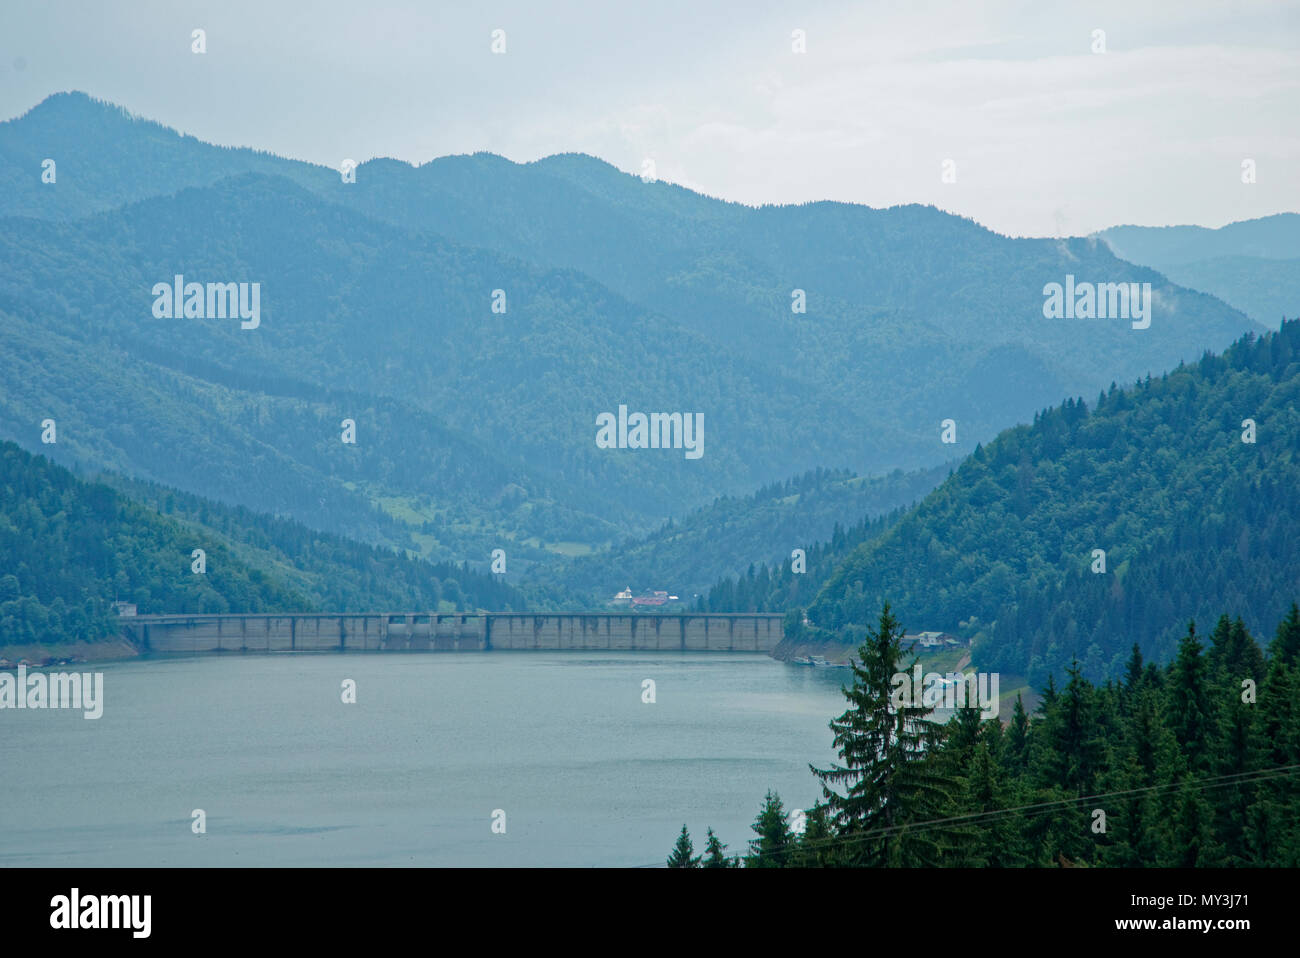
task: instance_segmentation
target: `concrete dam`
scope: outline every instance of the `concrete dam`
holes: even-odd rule
[[[783,637],[783,615],[772,613],[701,614],[521,613],[260,613],[256,614],[175,614],[124,616],[120,621],[123,636],[147,652],[165,653],[335,651],[599,650],[771,652]]]

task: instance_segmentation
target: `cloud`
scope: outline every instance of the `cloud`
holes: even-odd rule
[[[203,14],[211,49],[205,60],[187,52],[194,12],[158,1],[84,6],[58,2],[0,12],[0,66],[21,55],[30,66],[0,83],[0,110],[15,116],[55,89],[80,88],[213,142],[257,147],[334,166],[344,156],[392,155],[419,164],[440,155],[489,150],[523,162],[556,152],[587,152],[637,174],[645,157],[655,158],[658,177],[749,204],[833,199],[885,206],[910,202],[932,203],[1012,234],[1054,235],[1061,226],[1079,234],[1117,223],[1226,222],[1300,206],[1297,49],[1300,39],[1295,7],[1275,2],[1099,3],[1084,8],[1025,0],[895,3],[830,2],[798,8],[755,0],[713,4],[668,0],[648,8],[579,2],[439,8],[412,1],[373,6],[328,2],[297,9],[233,0]],[[1260,165],[1257,185],[1240,184],[1240,162],[1249,155]],[[490,31],[507,30],[508,54],[489,53]],[[808,53],[791,53],[790,32],[806,30]],[[1091,53],[1094,29],[1105,29],[1107,53]],[[956,163],[957,183],[940,182],[941,163]]]

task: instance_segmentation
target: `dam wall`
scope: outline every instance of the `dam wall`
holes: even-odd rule
[[[259,614],[178,614],[125,616],[120,619],[123,636],[148,652],[427,651],[559,650],[702,651],[771,652],[783,637],[783,615],[763,613],[710,614],[604,613],[343,613]]]

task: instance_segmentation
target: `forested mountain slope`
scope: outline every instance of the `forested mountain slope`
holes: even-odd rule
[[[59,461],[116,470],[371,542],[418,549],[431,558],[474,561],[501,546],[521,569],[553,552],[572,554],[651,533],[669,518],[813,469],[849,469],[861,475],[938,466],[1060,398],[1164,370],[1258,327],[1235,309],[1117,258],[1098,240],[1015,240],[929,207],[875,209],[836,202],[754,209],[621,173],[602,161],[572,153],[521,165],[487,154],[443,158],[418,167],[387,159],[362,163],[352,184],[325,167],[202,143],[80,94],[64,94],[0,126],[5,185],[0,198],[0,435],[31,448],[44,418],[60,422]],[[1044,286],[1070,278],[1093,283],[1151,283],[1150,327],[1135,329],[1130,319],[1045,319]],[[688,459],[681,449],[597,448],[596,416],[628,410],[703,416],[703,455]],[[233,318],[154,316],[154,287],[180,274],[190,283],[259,283],[261,312],[255,329]],[[42,158],[59,160],[57,181],[41,182]],[[356,422],[356,445],[339,441],[344,419]],[[955,443],[940,442],[940,422],[956,421]]]
[[[1283,213],[1210,229],[1194,226],[1160,227],[1118,226],[1097,233],[1120,258],[1158,270],[1176,283],[1211,294],[1236,307],[1268,328],[1274,328],[1286,314],[1294,315],[1300,305],[1300,213]]]
[[[948,630],[974,639],[976,664],[1024,673],[1036,682],[1076,657],[1091,676],[1115,675],[1135,641],[1153,658],[1167,659],[1190,618],[1204,623],[1226,610],[1260,633],[1279,620],[1300,591],[1300,363],[1300,321],[1291,320],[1276,333],[1244,338],[1225,352],[1127,389],[1111,389],[1091,408],[1075,399],[1037,415],[1033,424],[1006,431],[966,460],[949,479],[885,533],[861,546],[832,573],[808,612],[813,625],[853,643],[887,598],[909,630]],[[1099,569],[1094,550],[1105,550],[1105,573]]]
[[[522,595],[489,575],[451,566],[437,566],[306,529],[298,524],[205,502],[170,489],[140,487],[141,499],[156,498],[156,508],[102,482],[86,482],[42,456],[33,456],[10,442],[0,442],[0,637],[0,646],[104,639],[118,634],[110,604],[117,599],[137,604],[139,613],[195,612],[358,611],[458,608],[522,608]],[[204,550],[204,572],[193,571],[196,549]]]
[[[861,440],[846,447],[860,458],[841,465],[877,469],[939,462],[954,450],[933,450],[933,417],[965,419],[972,440],[1067,394],[1172,367],[1253,327],[1211,299],[1180,291],[1153,273],[1116,260],[1105,245],[1091,240],[1026,240],[1005,238],[959,217],[917,205],[880,210],[838,202],[755,209],[718,200],[666,183],[642,181],[592,157],[568,153],[521,165],[490,154],[443,157],[418,167],[385,158],[362,163],[350,185],[333,170],[245,150],[215,148],[76,93],[49,98],[22,117],[0,125],[0,147],[27,176],[16,178],[0,212],[55,219],[76,203],[62,194],[85,188],[88,171],[70,171],[54,185],[43,185],[35,174],[43,156],[95,150],[95,195],[121,201],[169,194],[247,172],[279,174],[336,203],[407,231],[436,234],[458,244],[491,249],[546,269],[576,269],[644,309],[668,318],[770,373],[791,375],[815,397],[827,396],[874,410],[873,428],[886,442],[887,460],[864,460]],[[1156,297],[1153,327],[1136,336],[1122,323],[1044,321],[1042,287],[1068,273],[1093,281],[1152,281]],[[671,325],[641,344],[650,354],[672,340]],[[791,313],[793,289],[806,292],[807,313]],[[83,214],[107,206],[82,202]],[[824,403],[813,399],[807,404],[825,415]]]
[[[586,595],[595,605],[606,604],[614,592],[629,586],[636,592],[657,587],[679,595],[691,608],[708,606],[698,601],[719,578],[742,575],[766,564],[775,566],[790,559],[793,550],[840,535],[847,518],[873,518],[915,503],[943,480],[952,467],[947,465],[908,473],[900,471],[881,477],[860,477],[846,471],[818,470],[786,481],[770,484],[747,496],[724,496],[678,520],[671,520],[655,532],[564,563],[555,561],[534,567],[525,581],[551,584],[553,588]]]

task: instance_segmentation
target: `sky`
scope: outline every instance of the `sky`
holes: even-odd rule
[[[559,152],[587,152],[638,175],[652,159],[656,177],[725,199],[756,205],[829,199],[880,206],[929,203],[1011,235],[1081,235],[1119,224],[1210,226],[1300,209],[1300,0],[1131,0],[1095,3],[1018,0],[769,3],[764,0],[612,2],[449,3],[318,0],[312,3],[47,0],[0,7],[0,120],[19,115],[56,91],[79,90],[212,143],[252,147],[335,167],[343,160],[387,156],[418,164],[442,155],[490,151],[522,163]],[[206,31],[206,54],[190,50],[195,28]],[[505,53],[492,52],[494,30],[504,31]],[[1254,160],[1255,183],[1242,183],[1245,160]],[[803,30],[805,53],[793,50],[795,30]]]

